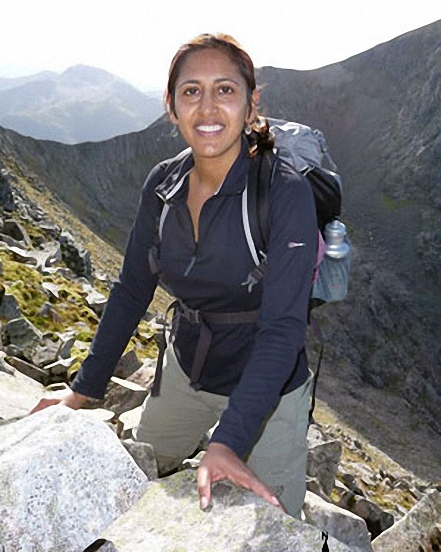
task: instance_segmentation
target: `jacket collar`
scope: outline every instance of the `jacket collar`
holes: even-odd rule
[[[194,160],[190,148],[188,148],[168,162],[165,177],[161,183],[155,188],[156,193],[164,202],[168,202],[182,190],[186,189],[188,185],[188,180],[186,177],[191,169],[194,165]],[[248,142],[245,137],[242,140],[241,151],[227,174],[224,181],[216,194],[220,196],[227,195],[237,195],[244,191],[246,184],[246,179],[249,169],[249,157],[248,153],[249,149]]]

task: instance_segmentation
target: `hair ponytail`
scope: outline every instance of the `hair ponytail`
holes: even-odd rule
[[[267,151],[271,151],[274,147],[275,142],[273,133],[270,130],[270,126],[268,121],[266,118],[258,116],[254,122],[250,126],[251,132],[245,134],[249,144],[250,157],[254,157],[258,154],[263,154]]]

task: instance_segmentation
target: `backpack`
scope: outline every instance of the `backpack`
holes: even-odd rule
[[[314,194],[319,234],[319,243],[310,300],[310,309],[325,303],[343,300],[347,294],[351,255],[350,243],[346,234],[336,257],[325,253],[326,248],[325,239],[331,235],[331,242],[335,232],[346,230],[343,224],[337,222],[341,212],[342,188],[341,181],[322,132],[301,124],[282,120],[268,119],[270,130],[275,136],[276,153],[270,152],[256,155],[252,161],[247,188],[242,198],[245,232],[248,245],[256,267],[249,275],[246,283],[250,288],[262,278],[265,270],[266,258],[270,231],[269,220],[269,191],[277,158],[282,159],[307,178]]]
[[[317,365],[314,376],[309,415],[309,424],[314,423],[313,413],[315,408],[316,389],[324,350],[324,339],[317,322],[311,319],[311,310],[324,303],[344,300],[347,294],[351,256],[351,246],[346,234],[339,236],[337,247],[331,244],[335,242],[335,231],[345,231],[345,226],[338,222],[341,211],[342,189],[341,181],[322,132],[301,124],[282,120],[268,119],[270,130],[275,136],[275,151],[256,155],[252,160],[247,186],[242,198],[242,210],[247,243],[256,266],[245,282],[250,288],[264,276],[270,231],[269,220],[269,191],[278,157],[304,175],[310,183],[315,201],[318,229],[318,251],[309,304],[308,321],[320,345]],[[338,249],[338,255],[326,254],[327,245]]]

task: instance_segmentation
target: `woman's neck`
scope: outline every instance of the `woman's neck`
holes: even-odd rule
[[[198,186],[204,188],[207,192],[211,191],[213,195],[218,190],[235,161],[237,157],[237,152],[234,152],[235,155],[215,157],[194,157],[194,166],[192,170],[192,173]]]

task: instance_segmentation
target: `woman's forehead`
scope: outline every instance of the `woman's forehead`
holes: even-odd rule
[[[226,79],[230,79],[241,83],[245,82],[243,77],[240,72],[238,66],[228,54],[218,49],[209,48],[192,52],[187,55],[178,76],[177,82],[180,83],[187,81],[200,80],[207,78],[213,80]]]

